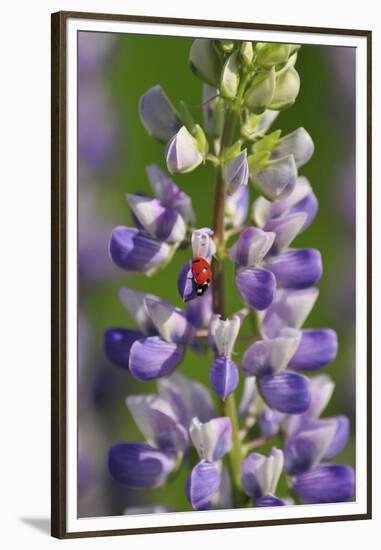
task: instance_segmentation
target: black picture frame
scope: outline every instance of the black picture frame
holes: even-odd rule
[[[372,33],[368,30],[328,28],[255,23],[202,20],[79,12],[58,12],[51,15],[51,93],[52,97],[51,118],[51,177],[52,181],[51,198],[51,323],[51,412],[51,535],[60,539],[164,532],[234,528],[371,519],[372,513],[372,350],[371,336],[372,298],[371,282],[372,264],[371,254],[372,246],[371,221],[372,205],[371,199],[372,133]],[[67,253],[66,230],[67,203],[66,198],[66,155],[67,139],[66,116],[66,26],[69,18],[120,21],[180,25],[280,31],[293,31],[301,33],[316,33],[365,37],[367,44],[367,253],[367,467],[367,512],[362,514],[333,516],[321,516],[302,518],[187,525],[77,532],[68,532],[66,518],[66,449],[66,337],[66,257]]]

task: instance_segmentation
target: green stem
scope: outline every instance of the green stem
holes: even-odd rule
[[[240,468],[242,455],[239,434],[239,426],[234,394],[232,393],[225,401],[221,401],[221,414],[230,418],[232,430],[232,447],[227,458],[227,464],[230,472],[233,488],[234,500],[234,504],[238,505],[242,504],[242,493],[240,485]],[[216,188],[215,193],[213,223],[213,229],[216,242],[218,248],[225,247],[225,207],[226,187],[220,167],[217,172]],[[223,262],[217,259],[213,259],[213,283],[212,287],[213,307],[214,313],[220,315],[225,319],[225,306]],[[232,143],[234,138],[236,125],[238,117],[236,111],[232,110],[228,113],[221,141],[221,152]]]

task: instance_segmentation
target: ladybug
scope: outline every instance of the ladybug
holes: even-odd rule
[[[193,279],[196,285],[196,292],[199,296],[203,295],[208,288],[210,283],[212,279],[212,271],[210,265],[205,258],[201,257],[195,257],[192,261],[192,273]]]

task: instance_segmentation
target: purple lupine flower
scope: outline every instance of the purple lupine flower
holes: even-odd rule
[[[301,167],[309,161],[313,154],[314,150],[314,144],[311,137],[305,129],[301,127],[289,134],[279,139],[271,154],[271,159],[278,159],[286,157],[290,155],[294,156],[295,163],[297,167]]]
[[[250,176],[254,184],[263,195],[268,199],[272,201],[285,199],[294,191],[298,177],[297,166],[293,155],[289,155],[278,159],[272,160],[267,163],[266,167],[258,170],[253,170],[250,172]]]
[[[290,240],[295,236],[295,230],[289,231],[289,227],[277,226],[276,231],[267,231],[254,227],[250,227],[243,231],[230,252],[230,257],[235,263],[237,267],[236,284],[245,302],[259,311],[269,308],[275,294],[275,286],[285,288],[302,289],[313,285],[320,279],[322,272],[321,257],[319,252],[313,249],[289,250],[282,251],[284,246],[290,244]],[[297,226],[300,230],[303,223],[304,217],[302,223]],[[280,254],[273,253],[276,249]]]
[[[258,453],[252,453],[242,462],[241,469],[241,480],[244,491],[255,500],[264,497],[273,497],[281,474],[283,469],[283,454],[281,450],[273,447],[268,457]],[[262,501],[260,505],[264,506],[265,501]]]
[[[186,487],[186,495],[193,508],[197,510],[204,510],[210,508],[218,493],[221,487],[222,475],[222,465],[220,462],[221,458],[230,450],[232,443],[231,426],[229,417],[213,418],[208,423],[202,423],[196,418],[193,419],[189,431],[192,441],[200,457],[200,461],[192,470],[187,480]]]
[[[234,315],[232,319],[222,320],[220,315],[213,315],[209,325],[209,342],[216,352],[216,358],[210,370],[210,381],[213,388],[221,399],[225,400],[237,387],[239,380],[238,368],[235,362],[231,360],[234,345],[240,329],[241,321],[239,315]]]
[[[318,208],[318,202],[309,182],[305,177],[298,177],[294,191],[285,199],[274,202],[269,201],[263,197],[259,197],[253,204],[252,213],[255,223],[262,228],[271,231],[270,227],[267,229],[267,223],[273,220],[286,217],[290,215],[303,213],[306,217],[305,221],[301,229],[302,230],[306,229],[313,220],[316,215]]]

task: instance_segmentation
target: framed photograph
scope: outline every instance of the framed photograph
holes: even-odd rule
[[[366,519],[371,517],[371,149],[371,31],[64,12],[52,15],[52,536],[66,538]]]

